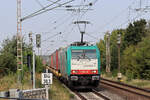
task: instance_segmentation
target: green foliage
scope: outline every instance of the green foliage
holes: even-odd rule
[[[0,51],[0,59],[1,57],[0,62],[0,68],[2,71],[1,75],[7,74],[11,72],[16,72],[16,68],[17,70],[16,65],[16,54],[17,56],[16,51],[16,37],[15,36],[11,39],[13,40],[8,39],[4,40],[2,44],[2,49]]]
[[[142,40],[142,36],[143,38],[146,34],[147,30],[146,31],[146,26],[147,22],[143,19],[142,19],[138,21],[136,21],[132,24],[133,23],[130,23],[126,30],[126,34],[124,36],[124,41],[126,45],[126,46],[133,45],[138,45],[136,44]]]
[[[110,45],[111,59],[111,70],[113,70],[117,68],[118,66],[118,53],[117,40],[117,36],[119,32],[116,30],[114,31],[113,31],[110,37]]]
[[[110,43],[111,61],[111,71],[113,76],[117,76],[116,75],[118,68],[118,54],[117,35],[120,34],[121,34],[121,46],[120,50],[121,58],[121,72],[128,77],[128,81],[131,81],[129,80],[137,78],[142,79],[150,79],[150,22],[146,27],[147,23],[144,19],[140,19],[142,20],[139,20],[129,24],[129,26],[125,29],[123,29],[113,30],[110,36]],[[104,40],[100,40],[100,42],[96,44],[99,48],[101,52],[101,63],[104,71],[105,69],[106,63],[106,49],[105,44],[106,40],[106,36],[104,36]]]
[[[147,22],[143,19],[142,19],[138,21],[136,21],[132,24],[133,23],[130,23],[126,30],[126,33],[124,35],[123,43],[122,43],[124,51],[123,52],[121,61],[121,66],[123,67],[123,71],[128,78],[130,80],[134,78],[146,79],[150,79],[149,66],[149,64],[145,58],[147,56],[149,56],[149,50],[148,52],[149,48],[148,40],[149,39],[144,37],[148,36],[148,31],[146,27]]]
[[[14,37],[11,39],[5,39],[2,44],[2,47],[0,51],[0,59],[1,57],[0,62],[0,73],[1,71],[0,75],[4,75],[10,73],[16,73],[17,69],[17,64],[16,66],[17,62],[16,60],[17,54],[17,43],[16,36],[12,36]],[[27,44],[23,42],[23,55],[24,60],[27,58],[24,58],[28,53],[31,53],[31,49],[30,48]],[[26,65],[22,65],[24,66],[23,69],[25,69],[26,72],[28,69]]]
[[[101,64],[101,70],[104,71],[106,66],[106,49],[104,40],[100,40],[100,41],[101,42],[97,43],[98,48],[99,48],[100,52],[101,56],[100,54]]]
[[[123,29],[119,29],[121,30],[115,30],[111,33],[110,40],[110,45],[111,59],[111,70],[114,70],[118,68],[118,46],[117,42],[118,34],[121,34],[122,37],[122,39],[125,32]],[[122,48],[121,51],[122,53]]]
[[[36,72],[42,72],[44,69],[44,67],[42,63],[42,59],[38,56],[36,56],[36,62],[35,60],[36,66]]]
[[[150,59],[149,61],[150,57],[150,37],[146,37],[148,38],[144,38],[142,42],[138,43],[138,45],[136,46],[131,46],[127,48],[126,49],[123,54],[122,60],[123,60],[122,64],[121,64],[123,68],[126,73],[127,77],[132,79],[133,78],[148,79],[150,79]]]

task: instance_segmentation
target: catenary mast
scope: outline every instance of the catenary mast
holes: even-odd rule
[[[23,63],[22,50],[22,32],[21,17],[21,0],[17,0],[17,67],[18,81],[18,87],[21,88],[22,78]]]

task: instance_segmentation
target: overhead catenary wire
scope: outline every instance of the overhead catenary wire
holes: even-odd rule
[[[77,24],[78,27],[79,28],[79,30],[81,32],[81,28],[80,27],[79,24]],[[77,18],[77,22],[79,20],[79,17],[80,17],[80,13],[79,13],[79,17]],[[86,25],[85,24],[84,31],[85,31]],[[97,0],[93,4],[95,4],[97,2]],[[87,12],[90,8],[87,8]],[[82,2],[81,2],[81,5],[82,5]],[[80,6],[79,9],[81,9]],[[82,8],[83,10],[84,8]],[[89,6],[89,5],[88,5]],[[84,6],[83,6],[84,7]],[[73,30],[73,29],[72,30]]]
[[[46,48],[45,46],[46,53],[48,51],[52,51],[56,49],[60,43],[63,43],[61,41],[57,41],[56,40],[55,45],[53,44],[49,44]],[[50,49],[48,49],[49,47]],[[50,48],[50,47],[51,47],[52,48]],[[49,50],[46,50],[47,49]]]
[[[66,23],[64,21],[71,18],[68,17],[68,13],[66,14],[63,13],[64,15],[59,17],[59,18],[56,18],[56,19],[52,17],[50,18],[51,20],[47,21],[48,23],[42,26],[42,30],[44,28],[44,30],[47,30],[48,29],[48,31],[47,32],[44,32],[44,33],[52,33],[53,30],[55,30],[57,28],[57,25],[58,27],[61,27],[62,25],[58,24],[58,21],[59,23],[63,23],[63,22]],[[51,23],[51,25],[49,25],[49,22]],[[71,15],[69,15],[70,16],[72,17],[72,14]],[[50,29],[49,26],[51,27]],[[62,19],[60,20],[60,19]],[[69,12],[70,13],[70,12]],[[67,18],[66,18],[67,17]],[[60,25],[60,26],[59,25]],[[45,27],[46,26],[46,27]],[[48,26],[48,27],[47,26]],[[43,33],[43,32],[42,32]]]
[[[42,43],[47,41],[51,39],[52,38],[53,38],[61,33],[64,33],[66,30],[66,28],[64,32],[60,32],[52,36],[51,36],[44,40],[42,40]],[[62,24],[66,23],[66,22],[68,19],[68,17],[66,21],[66,19],[60,24]],[[40,33],[52,33],[50,32],[37,32]],[[69,20],[70,18],[71,17],[75,17],[71,15],[73,14],[70,15],[72,16],[69,16]],[[73,20],[75,18],[71,19]],[[71,23],[72,25],[72,22]],[[70,27],[70,24],[69,25]],[[62,26],[63,25],[61,25],[61,26]],[[56,27],[56,26],[55,25],[55,27]]]
[[[42,31],[40,32],[35,32],[38,33],[42,33],[42,35],[46,35],[50,33],[52,34],[53,32],[52,31],[57,29],[58,27],[62,27],[64,23],[65,24],[67,20],[68,22],[68,18],[69,20],[72,16],[67,17],[66,19],[65,15],[66,16],[65,14],[63,18],[65,18],[61,20],[63,21],[55,26],[53,25],[55,24],[51,25],[52,28],[47,31],[43,32]],[[58,21],[54,21],[53,23],[54,23]],[[59,19],[60,21],[61,16]],[[47,24],[46,26],[48,26]],[[63,31],[62,33],[64,33]],[[66,30],[66,29],[65,28],[65,30]]]
[[[64,24],[68,21],[70,21],[67,19],[71,19],[71,21],[67,26],[67,27],[71,25],[72,25],[72,23],[75,18],[76,17],[72,15],[74,14],[72,11],[71,15],[63,20],[62,21],[62,22],[52,28],[57,28],[63,26],[63,24]],[[67,28],[65,28],[63,32],[62,30],[63,35],[67,30],[68,29],[70,28],[65,29]],[[60,21],[60,18],[59,19]]]
[[[74,26],[73,26],[66,36],[65,39],[67,40],[69,36],[75,28]]]
[[[126,21],[122,23],[119,27],[120,27],[127,23],[127,21]],[[58,26],[60,27],[59,24]],[[117,18],[116,17],[116,19],[117,19]],[[61,19],[61,21],[62,21],[62,20]],[[68,29],[68,28],[67,27],[67,29]],[[66,29],[65,30],[66,32]],[[63,32],[62,31],[62,33],[63,33]],[[67,35],[68,37],[68,34]],[[93,37],[93,39],[94,39],[94,38]]]
[[[40,8],[44,8],[44,7],[39,0],[35,0],[37,4],[38,4],[42,7]]]
[[[60,24],[64,24],[66,21],[63,22],[58,25],[59,28],[60,25],[63,26]],[[56,29],[58,27],[56,26],[54,27],[52,27]],[[82,4],[81,6],[83,6]],[[97,1],[98,0],[96,0],[96,1]],[[68,21],[68,18],[67,19]],[[66,30],[65,29],[65,31],[66,31]]]
[[[77,20],[78,22],[79,20],[78,21],[81,11],[81,7],[84,8],[86,6],[79,6],[78,10],[79,9],[78,15],[79,13]],[[81,1],[80,5],[83,5],[84,3],[85,2]]]
[[[68,33],[71,34],[72,30],[73,32],[74,27],[72,27],[71,31]],[[47,39],[43,41],[48,41],[50,39]],[[90,10],[88,9],[90,8],[86,9],[86,10]],[[55,27],[57,27],[56,25]],[[60,25],[59,24],[59,26],[60,26]],[[85,29],[84,28],[84,30],[85,30]],[[65,31],[66,31],[66,30],[65,29]],[[67,34],[67,36],[68,36],[68,35]]]
[[[55,2],[51,0],[46,0],[53,3],[55,3]],[[57,2],[56,4],[61,5],[61,4]]]
[[[52,9],[54,8],[47,9],[48,7],[47,8],[45,8],[46,6],[44,6],[39,2],[39,0],[36,0],[38,4],[43,8],[38,12],[33,13],[29,16],[28,17],[26,16],[26,18],[25,17],[21,19],[22,21],[24,20],[35,16],[43,13]],[[58,3],[61,0],[58,0],[54,2],[52,0],[49,0],[52,1],[52,3],[54,3],[54,4],[50,4],[49,7],[50,7],[50,5],[58,4],[58,6],[57,7],[63,6],[63,4],[65,5],[63,2],[62,4]],[[74,7],[78,7],[79,5],[74,5]],[[74,27],[70,30],[73,31]],[[42,40],[44,42],[48,40]],[[75,0],[70,0],[70,2]],[[80,7],[84,5],[80,5]],[[69,33],[71,33],[70,31]],[[67,3],[67,2],[66,2]],[[42,7],[43,6],[43,7]],[[65,6],[64,6],[65,7]],[[87,10],[87,9],[86,10]],[[65,30],[66,31],[66,30]],[[67,35],[68,36],[68,35]],[[49,39],[48,39],[49,40]]]
[[[52,36],[47,38],[48,39],[42,40],[42,43],[50,40],[59,35],[59,33],[56,34]],[[56,47],[56,42],[58,42],[62,43],[60,39],[59,41],[57,41],[56,40],[55,45]],[[70,32],[74,30],[72,28]],[[49,46],[48,44],[48,46],[47,49]],[[61,39],[63,39],[62,37]],[[73,26],[73,28],[74,28],[74,27]]]
[[[78,19],[81,19],[89,10],[92,6],[96,4],[97,1],[98,3],[98,0],[95,0],[93,3],[89,3],[89,7],[85,10],[81,16],[80,15]],[[86,9],[84,7],[81,9]]]
[[[72,12],[71,15],[69,17],[64,17],[65,18],[64,20],[63,19],[61,20],[62,22],[53,27],[54,27],[48,30],[56,29],[56,28],[63,26],[63,24],[65,24],[68,20],[69,19],[74,16],[72,16],[73,14]],[[60,20],[60,19],[59,20]],[[57,21],[56,22],[57,22]]]
[[[136,19],[143,15],[142,13],[139,13],[137,16],[132,19],[130,23],[134,22]],[[126,21],[115,27],[117,28],[115,29],[120,28],[124,25],[128,23],[128,20],[126,20]]]
[[[88,33],[84,34],[94,39],[98,40],[98,38]]]
[[[62,17],[58,18],[58,20],[54,21],[55,22],[57,23],[58,21],[60,21],[60,18],[62,22],[51,28],[50,30],[52,30],[55,29],[64,25],[63,24],[65,24],[67,20],[68,21],[68,19],[69,19],[75,16],[74,15],[75,14],[74,11],[72,11],[72,12],[71,14],[70,17],[66,18],[66,15]],[[60,9],[60,10],[67,10],[67,11],[71,11],[71,9]],[[79,5],[76,5],[76,6],[79,6]],[[77,10],[77,9],[74,9],[74,10]],[[83,6],[82,4],[81,6]],[[84,10],[86,10],[85,8]],[[63,20],[65,18],[65,20]],[[56,10],[56,9],[55,9]],[[73,9],[72,9],[73,10]],[[54,25],[54,24],[53,25]]]
[[[142,10],[141,12],[136,15],[138,16],[136,16],[132,19],[131,19],[130,23],[134,22],[136,19],[144,15],[146,15],[144,14],[146,13],[142,14]],[[125,21],[125,22],[121,24],[117,27],[115,28],[120,28],[124,25],[128,23],[128,21]],[[143,10],[144,12],[144,9]]]
[[[68,38],[68,37],[71,33],[75,27],[74,26],[71,28],[63,29],[65,30],[61,32],[65,35],[66,35],[65,38],[65,39]],[[70,26],[73,25],[73,21],[75,18],[75,16],[72,16],[71,22],[65,27],[68,27]],[[71,31],[67,32],[68,29],[71,29]],[[69,34],[66,34],[67,33]]]
[[[40,12],[51,6],[60,1],[61,0],[58,0],[53,3],[46,6],[41,9],[39,9],[39,10],[35,12],[30,14],[30,15],[24,17],[20,20],[22,21],[26,19],[31,18],[31,17],[39,12]]]
[[[78,7],[85,6],[89,6],[87,5],[67,5],[65,6],[61,6],[64,7],[68,8],[73,7]],[[46,0],[53,3],[55,2],[51,0],[50,0]],[[61,4],[59,3],[55,3],[59,5]]]
[[[55,34],[52,36],[48,37],[48,38],[41,41],[42,43],[47,41],[52,38],[63,33],[60,32],[56,34]]]
[[[41,40],[41,43],[43,43],[50,40],[51,39],[61,34],[62,33],[57,33],[53,35],[47,38],[48,39]],[[34,48],[36,45],[36,43],[34,43],[33,46]]]
[[[42,14],[46,12],[54,9],[62,6],[74,1],[75,0],[71,0],[69,1],[56,6],[48,9],[45,9],[51,6],[60,1],[61,0],[57,0],[56,2],[49,5],[31,14],[27,16],[22,18],[21,21],[23,21],[27,19],[31,18],[38,15]]]
[[[58,45],[60,45],[61,43],[64,43],[60,40],[55,42],[55,48],[57,48]],[[46,52],[44,54],[46,54],[48,51],[52,51],[52,49],[48,49],[50,46],[54,46],[54,45],[50,44],[45,49],[48,49],[48,50],[46,50]],[[68,32],[68,33],[71,33],[75,27],[72,27],[71,31]],[[51,40],[50,39],[52,39],[52,38],[49,38],[48,40],[45,41]],[[65,37],[65,40],[67,37]],[[54,38],[55,36],[53,37]],[[63,38],[60,38],[63,39]],[[67,36],[69,35],[69,34]],[[54,49],[54,48],[53,49]]]
[[[63,21],[49,30],[50,31],[44,32],[39,32],[41,33],[45,33],[42,35],[46,35],[48,33],[52,33],[52,30],[54,30],[59,27],[62,27],[64,23],[65,24],[68,20],[69,19],[70,19],[74,17],[72,13],[70,16],[66,18],[64,17],[66,19],[62,20]],[[60,32],[64,34],[64,32],[69,28],[65,29],[65,31]],[[65,16],[66,16],[66,15],[65,14]],[[59,19],[60,21],[60,18]],[[69,25],[70,27],[70,24]]]
[[[97,29],[99,30],[106,27],[107,26],[109,26],[112,22],[116,20],[121,16],[122,16],[122,12],[123,14],[129,7],[135,3],[135,0],[134,0],[130,3],[132,4],[128,4],[130,5],[126,8],[122,10],[116,15],[113,17],[112,18],[112,19],[108,21],[103,25],[102,25]],[[95,33],[97,31],[96,29]]]

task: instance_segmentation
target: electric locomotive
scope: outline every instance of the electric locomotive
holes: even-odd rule
[[[99,83],[100,77],[100,54],[99,50],[96,46],[80,45],[82,46],[75,45],[71,45],[69,46],[64,48],[60,48],[60,49],[55,51],[50,57],[50,68],[53,73],[71,87],[76,88],[90,88],[97,87]]]

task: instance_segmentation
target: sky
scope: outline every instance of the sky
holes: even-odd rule
[[[68,11],[64,10],[67,8],[63,7],[60,7],[56,9],[52,10],[31,18],[27,19],[22,22],[22,34],[25,39],[25,40],[28,44],[29,39],[28,38],[28,33],[31,32],[33,33],[34,45],[35,45],[35,35],[37,34],[41,34],[41,39],[42,43],[41,46],[40,53],[44,55],[48,55],[50,54],[61,47],[64,47],[76,41],[80,41],[80,34],[78,26],[72,23],[78,20],[87,21],[91,22],[89,23],[91,24],[86,25],[84,40],[94,44],[104,37],[105,33],[108,31],[110,32],[115,29],[127,27],[128,23],[141,18],[144,18],[148,20],[150,19],[149,15],[149,11],[141,12],[137,12],[134,10],[140,8],[148,7],[150,4],[149,0],[142,0],[142,3],[140,7],[140,5],[139,0],[76,0],[71,3],[67,4],[68,5],[86,5],[92,2],[98,1],[91,7],[83,6],[79,8],[90,9],[86,12],[87,13],[76,11],[77,12]],[[0,35],[1,33],[0,42],[0,46],[3,41],[3,40],[7,38],[11,38],[14,35],[16,35],[17,27],[16,14],[17,5],[16,0],[1,0],[0,3]],[[49,4],[57,0],[22,0],[22,18],[40,9]],[[70,1],[71,0],[61,0],[59,3]],[[85,26],[81,25],[80,24],[80,29],[83,30]],[[35,47],[34,48],[37,54],[37,48]],[[52,6],[50,7],[53,7],[59,5],[57,4]]]

